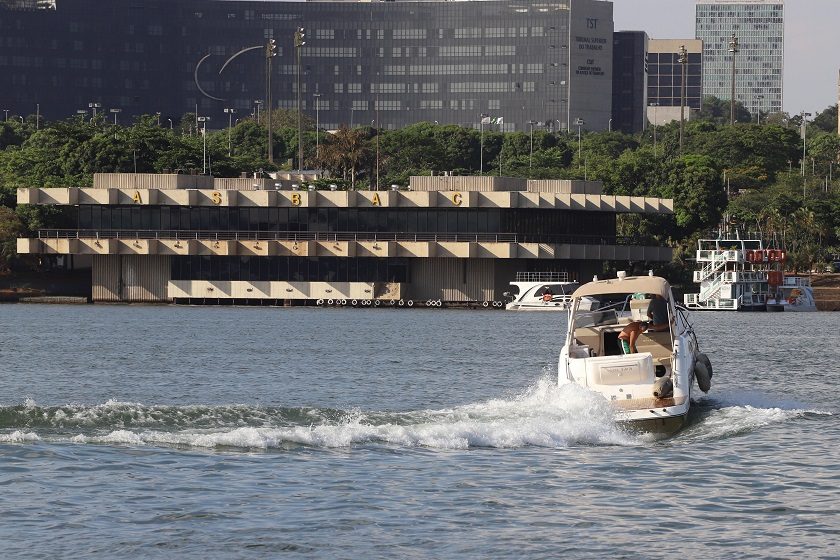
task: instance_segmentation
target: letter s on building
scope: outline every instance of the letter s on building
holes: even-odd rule
[[[221,193],[217,191],[213,191],[211,195],[212,202],[217,205],[220,205],[222,201]]]

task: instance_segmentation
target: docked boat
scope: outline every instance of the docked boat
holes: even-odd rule
[[[696,254],[697,268],[694,272],[694,282],[700,285],[700,293],[684,295],[684,303],[689,309],[708,310],[764,311],[817,311],[816,304],[808,277],[789,275],[785,273],[786,251],[782,249],[767,248],[761,239],[741,239],[737,238],[702,239],[698,241],[698,249]]]
[[[682,308],[676,307],[670,284],[663,278],[651,276],[627,277],[621,271],[616,279],[598,280],[582,285],[572,295],[566,340],[559,356],[558,379],[559,384],[575,383],[602,395],[616,409],[617,419],[635,429],[669,434],[679,430],[686,421],[693,397],[710,390],[712,370],[708,357],[700,351],[696,335]],[[653,298],[662,298],[667,309],[667,327],[656,332],[646,329]],[[635,342],[635,353],[626,353],[618,337],[627,326],[640,321],[644,327]]]
[[[514,281],[510,283],[512,291],[504,293],[510,300],[506,305],[506,310],[533,311],[566,311],[572,298],[572,294],[579,286],[578,282],[569,281],[567,272],[518,272]]]

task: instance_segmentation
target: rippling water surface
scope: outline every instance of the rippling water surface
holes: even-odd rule
[[[170,558],[175,556],[216,558],[313,557],[336,558],[670,558],[677,554],[716,558],[840,558],[840,428],[837,417],[840,334],[833,314],[691,314],[703,349],[711,356],[715,370],[712,391],[698,402],[689,427],[665,441],[624,432],[600,399],[578,388],[556,386],[556,359],[566,322],[562,314],[485,311],[0,305],[0,548],[4,557]]]

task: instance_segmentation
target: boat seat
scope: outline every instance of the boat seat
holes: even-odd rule
[[[673,351],[673,346],[670,331],[664,331],[658,332],[652,331],[648,331],[640,334],[636,341],[636,348],[639,353],[646,352],[651,353],[655,361],[661,361],[664,359],[670,359]]]
[[[596,327],[579,327],[575,329],[574,337],[579,342],[577,343],[589,346],[593,355],[599,356],[602,355],[602,340],[601,331]]]
[[[631,319],[634,321],[648,321],[649,319],[647,313],[652,299],[631,299],[630,302]]]

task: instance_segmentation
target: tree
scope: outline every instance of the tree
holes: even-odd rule
[[[10,208],[4,206],[0,206],[0,274],[8,271],[10,262],[15,258],[17,238],[24,230],[23,224],[15,212]]]
[[[371,153],[365,129],[351,129],[343,124],[335,133],[328,135],[321,148],[320,161],[323,166],[333,172],[340,173],[345,180],[349,179],[351,188],[355,189],[357,170],[369,163]]]
[[[718,124],[730,124],[731,114],[731,105],[729,100],[723,100],[714,96],[704,96],[702,104],[702,108],[698,115],[699,118],[710,120]],[[736,100],[735,107],[735,120],[739,123],[748,123],[754,120],[750,112],[744,106],[741,102]]]
[[[676,224],[679,228],[674,238],[680,239],[690,236],[692,232],[705,231],[719,223],[726,204],[726,195],[719,171],[709,156],[687,155],[668,163],[665,172],[665,180],[659,187],[657,195],[674,199]]]
[[[836,104],[827,108],[815,116],[812,123],[815,127],[825,132],[837,134],[838,132],[838,107]]]

